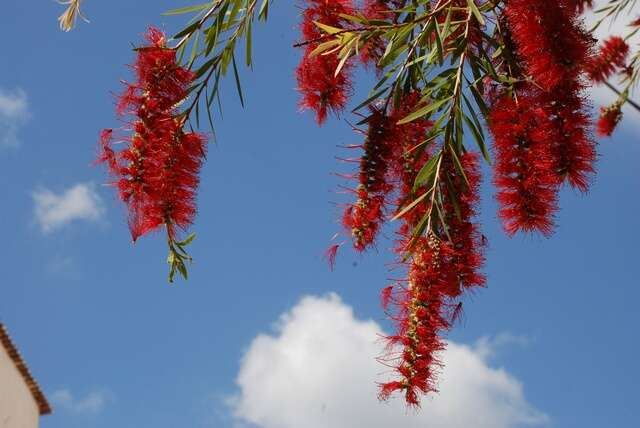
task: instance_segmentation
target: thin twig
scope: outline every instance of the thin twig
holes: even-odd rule
[[[611,84],[607,81],[603,83],[612,91],[620,97],[623,97],[626,103],[627,103],[635,109],[640,112],[640,104],[632,100],[626,96],[623,96],[623,93],[621,92]]]

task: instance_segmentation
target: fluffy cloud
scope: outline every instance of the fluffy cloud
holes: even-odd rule
[[[360,426],[371,428],[506,428],[520,426],[544,425],[549,418],[526,402],[521,383],[503,369],[490,367],[487,360],[492,341],[484,340],[478,348],[450,342],[442,357],[446,365],[441,375],[440,394],[424,400],[421,412],[407,411],[400,399],[381,404],[376,397],[377,389],[373,379],[383,380],[382,367],[375,360],[381,349],[378,338],[385,333],[375,321],[355,319],[352,309],[341,301],[337,295],[333,294],[323,298],[307,297],[279,319],[275,335],[261,334],[254,339],[242,360],[237,380],[240,392],[228,401],[238,422],[254,424],[262,428],[349,428]]]
[[[18,89],[11,91],[5,91],[0,88],[0,149],[8,147],[16,148],[20,143],[18,136],[18,131],[27,121],[30,115],[28,109],[28,104],[27,97],[24,91]]]
[[[104,213],[104,209],[102,201],[100,197],[96,192],[93,184],[89,183],[79,183],[59,194],[54,193],[50,190],[42,188],[32,193],[34,205],[35,218],[43,233],[48,233],[58,229],[71,222],[81,220],[95,222],[101,219]]]
[[[103,410],[104,407],[109,399],[106,393],[98,391],[89,392],[86,396],[79,398],[74,397],[70,390],[66,389],[61,389],[53,392],[50,396],[51,401],[56,408],[62,408],[73,413],[84,414],[96,414]]]

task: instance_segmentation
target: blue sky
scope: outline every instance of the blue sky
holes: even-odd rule
[[[500,230],[490,186],[483,188],[482,221],[490,244],[486,268],[488,287],[467,298],[464,324],[452,331],[441,395],[429,399],[421,415],[408,415],[399,403],[379,405],[374,398],[376,334],[388,328],[378,303],[378,291],[386,285],[389,242],[380,241],[379,250],[362,256],[342,251],[335,272],[330,272],[321,256],[336,229],[337,180],[331,173],[345,168],[335,161],[336,145],[359,141],[344,121],[335,120],[318,129],[311,115],[298,112],[293,71],[300,54],[292,49],[299,9],[287,1],[276,2],[269,23],[256,31],[254,72],[242,72],[247,106],[242,110],[230,85],[224,89],[224,118],[217,117],[217,144],[211,146],[202,178],[190,281],[170,286],[165,281],[165,246],[161,235],[148,237],[131,246],[123,209],[112,190],[103,186],[105,171],[92,167],[99,130],[116,125],[112,97],[132,60],[131,48],[150,23],[174,33],[184,20],[159,14],[189,2],[172,0],[145,2],[87,0],[84,11],[91,21],[68,34],[58,31],[56,19],[62,8],[53,1],[11,0],[3,4],[0,37],[4,40],[0,70],[0,223],[3,227],[0,314],[56,410],[42,421],[43,428],[155,427],[356,427],[365,424],[362,414],[378,415],[367,426],[472,426],[631,427],[637,425],[637,386],[640,382],[637,308],[640,292],[636,260],[640,147],[636,138],[640,117],[631,111],[614,138],[601,141],[597,180],[587,196],[564,191],[558,231],[551,239],[518,236],[510,240]]]

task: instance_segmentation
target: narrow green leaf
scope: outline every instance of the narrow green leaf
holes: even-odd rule
[[[479,23],[484,26],[485,22],[485,21],[480,11],[475,3],[475,0],[467,0],[467,3],[469,7]]]
[[[435,173],[436,166],[440,160],[441,154],[442,154],[441,150],[437,150],[439,151],[427,161],[420,170],[416,176],[413,187],[414,192],[416,190],[426,182],[428,181],[431,176]]]
[[[237,91],[242,107],[245,107],[244,100],[241,85],[238,71],[235,58],[235,55],[231,54],[233,69],[236,86]]]
[[[177,9],[170,10],[166,12],[162,13],[162,15],[167,16],[183,14],[204,10],[214,6],[215,1],[202,4],[189,6]]]
[[[425,192],[420,196],[418,197],[394,216],[391,220],[396,220],[402,217],[412,209],[429,195],[432,192]]]
[[[403,124],[408,123],[421,117],[426,116],[430,113],[436,110],[443,105],[449,101],[453,97],[449,97],[430,103],[406,116],[406,117],[397,122],[399,124]]]

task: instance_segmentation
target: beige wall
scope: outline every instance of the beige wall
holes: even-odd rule
[[[2,345],[0,345],[0,428],[37,428],[39,420],[39,413],[37,405],[22,377],[11,359]]]

